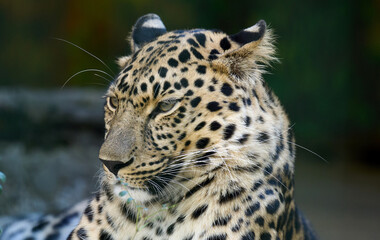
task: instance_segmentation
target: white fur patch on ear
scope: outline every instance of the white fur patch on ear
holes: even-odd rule
[[[254,25],[250,27],[245,29],[245,31],[254,32],[258,32],[261,30],[259,29],[264,29],[265,32],[266,26],[266,22],[264,20],[260,20],[259,22]]]
[[[165,27],[161,20],[159,19],[152,19],[145,21],[142,25],[141,27],[150,28],[154,28],[165,29]]]
[[[266,23],[264,20],[260,20],[259,22],[254,25],[239,32],[233,35],[229,35],[230,39],[240,44],[241,46],[251,42],[257,42],[261,40],[264,36],[267,28]]]
[[[141,48],[146,44],[152,41],[158,37],[166,33],[166,28],[165,26],[158,15],[154,14],[146,14],[138,19],[134,26],[132,30],[131,39],[131,47],[134,53],[135,52],[137,51]]]
[[[127,63],[131,57],[129,56],[125,56],[118,58],[116,62],[117,62],[117,63],[121,69],[125,68]]]

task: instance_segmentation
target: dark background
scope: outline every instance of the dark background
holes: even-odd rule
[[[309,217],[322,239],[374,239],[379,236],[377,227],[380,223],[380,129],[379,125],[380,81],[379,77],[380,49],[380,1],[320,1],[298,0],[281,1],[173,0],[137,0],[83,1],[20,0],[0,2],[0,168],[9,178],[0,197],[0,214],[19,214],[26,211],[58,211],[87,196],[96,189],[97,153],[102,140],[102,96],[109,83],[92,72],[82,73],[75,77],[61,90],[64,83],[72,75],[84,69],[99,69],[113,74],[95,59],[76,48],[53,38],[63,38],[80,46],[102,59],[114,72],[118,71],[115,61],[117,57],[129,54],[129,45],[125,40],[138,17],[150,12],[158,14],[164,22],[168,30],[199,28],[218,28],[231,35],[264,19],[273,28],[277,37],[278,56],[282,62],[271,68],[265,79],[280,98],[294,125],[298,148],[296,179],[297,202]]]

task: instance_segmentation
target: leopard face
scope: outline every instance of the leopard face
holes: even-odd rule
[[[273,128],[273,122],[279,121],[271,114],[278,104],[276,98],[269,94],[262,80],[263,64],[274,59],[270,32],[263,21],[230,37],[223,32],[198,29],[186,31],[166,32],[165,28],[158,16],[151,14],[139,19],[133,30],[132,41],[133,55],[119,59],[122,70],[108,89],[105,107],[105,121],[106,129],[105,140],[100,150],[99,156],[104,165],[108,184],[117,187],[120,179],[128,184],[129,190],[140,202],[162,199],[172,199],[186,192],[186,184],[213,171],[219,175],[228,174],[231,168],[264,168],[265,163],[259,162],[268,157],[276,146],[269,136],[279,130]],[[258,161],[252,162],[252,157]]]

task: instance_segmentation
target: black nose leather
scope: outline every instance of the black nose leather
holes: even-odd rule
[[[106,166],[108,170],[114,174],[116,177],[118,172],[121,168],[128,166],[132,163],[129,161],[126,163],[119,161],[112,161],[100,159],[101,162]]]

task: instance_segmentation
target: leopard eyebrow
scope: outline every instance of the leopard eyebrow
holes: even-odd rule
[[[169,102],[173,101],[178,102],[182,101],[184,98],[185,97],[177,98],[173,97],[171,98],[165,99],[160,102]]]
[[[103,99],[109,97],[119,97],[113,92],[108,92],[102,96]]]

